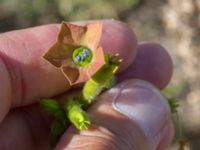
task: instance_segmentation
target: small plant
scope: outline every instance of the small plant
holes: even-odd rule
[[[177,102],[176,98],[172,97],[167,99],[169,100],[168,101],[172,114],[176,115],[175,116],[175,120],[177,123],[178,134],[179,144],[179,150],[184,150],[185,144],[186,146],[186,141],[183,135],[182,127],[180,121],[179,114],[177,108],[179,107],[178,100]]]
[[[57,41],[49,50],[43,57],[56,67],[60,68],[68,80],[69,82],[69,88],[76,84],[84,83],[82,92],[79,96],[75,97],[71,97],[67,99],[64,105],[59,104],[56,100],[50,99],[41,99],[39,102],[48,113],[54,116],[54,119],[51,130],[51,142],[53,147],[56,145],[59,139],[69,124],[70,121],[76,128],[80,130],[87,129],[91,123],[88,115],[85,110],[96,98],[103,90],[110,88],[115,84],[115,75],[119,68],[122,59],[118,59],[119,54],[112,55],[104,54],[103,49],[99,45],[99,41],[101,36],[102,28],[102,24],[98,23],[89,24],[85,26],[79,26],[68,23],[63,22],[58,37]]]

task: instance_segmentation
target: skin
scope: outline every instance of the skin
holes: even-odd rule
[[[42,26],[9,32],[0,34],[0,70],[1,74],[0,79],[1,86],[0,87],[0,149],[8,150],[12,149],[21,150],[25,149],[34,150],[46,150],[50,149],[49,142],[49,132],[51,120],[40,108],[36,103],[38,98],[55,96],[64,92],[66,96],[72,92],[66,92],[69,88],[65,85],[66,80],[60,71],[52,66],[41,58],[45,52],[54,42],[60,25],[45,25]],[[115,21],[103,20],[103,33],[101,41],[102,47],[112,53],[119,52],[124,61],[121,67],[121,73],[117,76],[123,83],[127,79],[137,77],[149,81],[159,88],[164,88],[170,80],[172,72],[172,63],[170,58],[165,49],[154,43],[145,43],[137,44],[136,36],[126,24]],[[149,137],[144,136],[146,131],[140,131],[140,126],[113,109],[111,102],[108,101],[109,94],[105,93],[108,97],[104,96],[101,98],[88,110],[93,121],[93,132],[85,131],[80,133],[71,125],[61,139],[56,149],[92,149],[95,147],[96,150],[114,149],[135,149],[139,150],[146,146],[148,149],[147,141]],[[160,127],[161,122],[165,122],[165,130],[159,131],[159,135],[153,144],[156,150],[163,149],[169,145],[173,136],[173,129],[171,117],[162,117],[153,119],[146,118],[154,122],[158,120],[156,126]],[[155,71],[147,68],[162,68],[162,71],[157,71],[156,78],[149,78],[146,74],[154,75]],[[129,135],[124,131],[124,124],[128,125],[133,133]],[[149,103],[157,108],[163,107],[163,104],[155,101]],[[165,111],[166,116],[170,116],[169,111]],[[149,58],[150,51],[154,59]],[[103,109],[97,111],[101,105]],[[78,24],[83,24],[86,22],[78,22]],[[143,116],[149,116],[146,114],[142,114]],[[128,67],[133,68],[127,70]],[[142,72],[145,68],[146,72]],[[141,104],[145,105],[145,101]],[[138,56],[137,53],[137,46],[138,48]],[[149,50],[149,53],[144,52]],[[125,73],[129,76],[124,76]],[[122,123],[121,118],[124,119]],[[132,139],[137,139],[136,141]]]

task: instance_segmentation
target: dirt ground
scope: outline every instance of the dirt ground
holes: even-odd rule
[[[188,143],[187,150],[200,150],[200,83],[200,65],[199,61],[200,55],[200,1],[196,0],[174,0],[162,1],[150,0],[136,10],[130,13],[127,17],[127,21],[134,29],[139,37],[140,40],[155,41],[161,43],[168,50],[171,55],[173,59],[174,65],[174,74],[171,82],[168,88],[178,99],[180,102],[180,106],[179,108],[181,120]],[[175,150],[177,146],[176,144],[173,144],[171,150]]]

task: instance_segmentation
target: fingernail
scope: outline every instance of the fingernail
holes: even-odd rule
[[[159,90],[149,83],[145,81],[134,79],[133,80],[129,80],[120,84],[119,83],[118,90],[118,94],[114,97],[113,101],[113,105],[114,109],[130,119],[130,120],[134,121],[142,131],[147,138],[150,139],[155,138],[155,136],[159,134],[164,127],[166,122],[167,118],[169,118],[170,110],[167,102],[165,98],[160,92]]]

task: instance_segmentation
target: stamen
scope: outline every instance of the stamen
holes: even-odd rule
[[[73,61],[75,64],[83,67],[89,64],[90,63],[91,63],[93,55],[92,51],[88,48],[84,47],[80,47],[78,48],[73,51],[72,57]]]
[[[83,52],[83,54],[85,57],[89,55],[89,50],[88,49],[84,49]]]
[[[75,55],[77,56],[75,57],[78,62],[82,61],[81,60],[81,57],[79,55]]]

